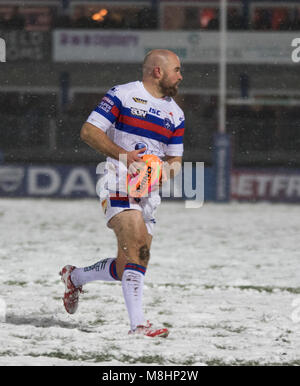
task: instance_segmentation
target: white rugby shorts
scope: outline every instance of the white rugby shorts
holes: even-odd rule
[[[161,202],[161,199],[159,194],[159,190],[150,193],[148,197],[136,198],[132,197],[107,189],[107,183],[108,175],[106,174],[100,179],[97,190],[106,220],[107,226],[110,219],[119,213],[128,210],[138,210],[142,212],[145,223],[149,234],[153,235],[155,224],[156,223],[155,214],[157,208]]]

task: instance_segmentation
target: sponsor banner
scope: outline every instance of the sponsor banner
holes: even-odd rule
[[[32,32],[19,30],[13,31],[0,31],[0,37],[5,40],[6,50],[6,62],[29,61],[47,61],[51,60],[51,34],[46,32],[42,32],[36,31]]]
[[[96,188],[97,182],[100,175],[96,175],[96,166],[53,165],[49,166],[36,165],[32,166],[2,164],[0,167],[0,197],[45,197],[68,198],[90,198],[97,197]],[[185,178],[180,177],[169,188],[165,185],[164,198],[189,199],[197,198],[197,192],[196,181],[201,182],[200,192],[202,197],[201,189],[204,189],[204,194],[205,200],[213,200],[213,191],[212,187],[213,181],[213,176],[211,168],[205,168],[204,173],[204,188],[202,178],[202,168],[195,167],[195,164],[189,167],[184,169],[186,174]],[[170,192],[169,196],[166,192]],[[182,184],[179,187],[178,183]]]
[[[231,183],[231,197],[238,200],[257,201],[266,200],[266,201],[289,202],[300,202],[300,170],[292,170],[288,169],[272,170],[268,169],[264,170],[242,169],[237,169],[232,172]]]
[[[53,165],[49,166],[36,165],[32,166],[2,164],[0,167],[0,197],[45,197],[68,198],[97,198],[96,190],[96,186],[98,178],[96,174],[96,166]],[[281,170],[271,169],[234,169],[231,175],[231,199],[250,201],[259,201],[263,200],[281,202],[300,202],[300,170],[280,169]],[[195,185],[190,183],[191,178],[195,181],[196,168],[194,166],[189,173],[187,168],[186,170],[189,174],[188,178],[179,178],[181,184],[187,183],[185,188],[181,187],[175,183],[171,190],[170,198],[180,199],[183,192],[183,199],[187,199],[191,198],[193,193],[188,185]],[[204,193],[205,201],[210,201],[215,200],[216,196],[215,177],[215,171],[210,167],[205,167],[204,172]]]
[[[177,53],[184,63],[218,63],[220,56],[220,37],[218,32],[178,31],[167,32],[159,31],[124,31],[118,30],[110,31],[88,30],[54,30],[53,35],[53,61],[58,62],[104,62],[129,63],[141,62],[148,51],[154,48],[163,48],[167,47]],[[227,37],[227,57],[228,63],[254,63],[277,64],[293,64],[292,57],[293,49],[292,42],[298,35],[294,33],[268,32],[228,32]]]
[[[4,165],[0,167],[0,196],[5,197],[59,197],[63,198],[74,197],[96,197],[96,168],[92,167],[55,166],[34,166]]]

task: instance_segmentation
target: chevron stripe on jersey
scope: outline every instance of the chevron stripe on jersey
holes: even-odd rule
[[[163,126],[163,120],[155,117],[150,114],[147,114],[146,117],[139,117],[132,114],[130,109],[124,107],[116,124],[116,129],[127,132],[128,133],[137,135],[142,137],[151,138],[164,143],[167,145],[174,132]]]
[[[122,106],[122,104],[120,100],[115,96],[110,96],[112,95],[106,94],[102,99],[98,106],[93,110],[107,119],[112,123],[114,123],[117,118],[118,118],[120,114],[120,110]]]
[[[169,144],[181,144],[183,143],[184,129],[184,122],[183,122],[178,126],[176,128],[173,134],[168,143]]]

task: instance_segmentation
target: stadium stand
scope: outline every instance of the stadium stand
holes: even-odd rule
[[[56,160],[91,162],[100,157],[80,142],[78,133],[82,123],[104,93],[112,84],[125,82],[140,77],[138,63],[120,64],[112,74],[110,63],[55,63],[51,52],[53,32],[60,29],[76,30],[175,31],[217,31],[219,24],[218,1],[192,1],[188,2],[168,1],[134,1],[101,3],[101,8],[96,2],[70,1],[68,9],[63,8],[60,1],[40,1],[38,7],[36,1],[27,1],[25,7],[21,1],[8,1],[0,0],[0,30],[10,42],[18,41],[19,49],[8,53],[12,57],[6,64],[6,74],[0,73],[0,146],[6,158],[12,161],[37,160],[41,161]],[[235,151],[235,165],[268,165],[283,164],[287,166],[300,164],[299,148],[300,144],[300,121],[298,105],[289,103],[290,99],[300,101],[296,79],[298,68],[286,65],[233,64],[228,66],[228,97],[237,98],[243,95],[242,73],[248,78],[247,92],[256,97],[274,99],[274,106],[228,106],[228,130],[232,134]],[[186,110],[187,125],[185,158],[191,161],[200,158],[211,164],[212,138],[217,127],[218,113],[218,69],[215,63],[189,63],[184,66],[184,81],[178,103]],[[243,1],[228,1],[228,31],[269,32],[300,31],[300,7],[297,2]],[[65,87],[61,77],[64,72],[69,75],[69,85]],[[274,79],[281,79],[274,86]]]

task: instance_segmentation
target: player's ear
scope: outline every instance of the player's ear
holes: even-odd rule
[[[157,79],[161,78],[162,74],[162,70],[161,67],[157,66],[156,65],[153,69],[153,75],[155,79]]]

